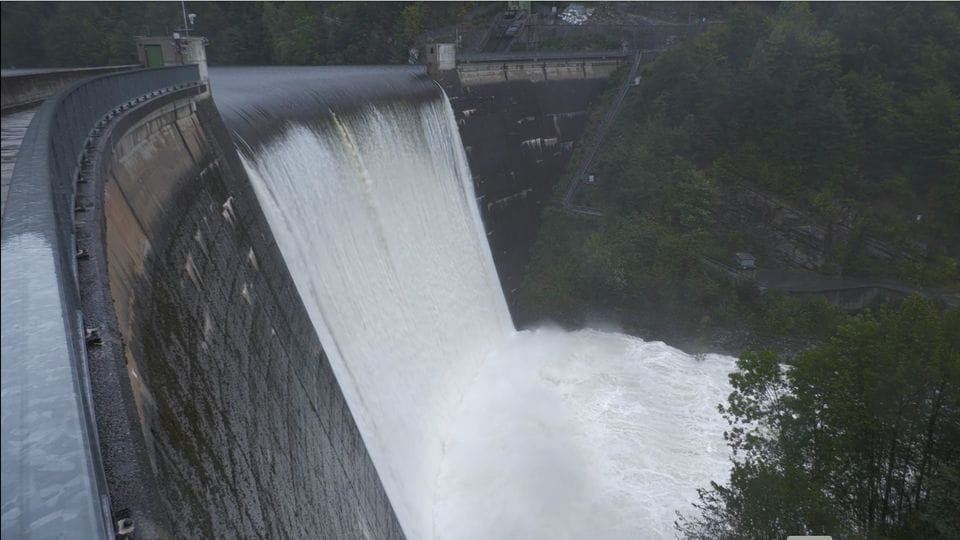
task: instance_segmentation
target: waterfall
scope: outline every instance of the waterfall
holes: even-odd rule
[[[271,135],[253,144],[240,143],[242,160],[403,529],[408,538],[557,538],[670,536],[674,510],[687,510],[699,486],[725,479],[729,469],[716,405],[726,397],[731,360],[716,355],[701,363],[670,347],[615,333],[591,330],[569,333],[551,329],[517,332],[512,326],[479,215],[470,173],[450,105],[443,93],[434,87],[411,98],[318,106],[308,120],[271,120]]]

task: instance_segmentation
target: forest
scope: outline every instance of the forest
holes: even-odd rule
[[[208,60],[214,65],[406,64],[409,49],[420,34],[430,28],[441,27],[460,19],[475,2],[186,2],[186,10],[197,15],[192,32],[209,39]],[[2,2],[2,63],[3,68],[22,67],[71,67],[117,65],[137,63],[134,37],[138,35],[169,35],[184,25],[181,4],[177,2]]]
[[[545,210],[520,301],[525,320],[553,319],[576,327],[594,310],[643,319],[638,324],[662,324],[665,319],[691,333],[718,326],[747,327],[754,335],[805,336],[820,340],[831,334],[844,315],[824,302],[804,301],[734,283],[703,264],[704,258],[729,261],[735,251],[769,252],[776,248],[751,239],[770,223],[755,220],[741,226],[728,219],[738,208],[737,196],[749,190],[802,209],[813,222],[845,224],[853,233],[848,241],[825,241],[826,262],[815,269],[822,274],[899,280],[914,287],[956,287],[960,282],[960,8],[951,4],[799,4],[733,4],[724,11],[723,23],[672,48],[644,68],[640,86],[630,92],[594,163],[598,184],[579,191],[577,203],[603,210],[603,218],[576,217],[555,207]],[[870,256],[868,239],[905,255],[889,261]],[[777,264],[769,255],[760,264]]]

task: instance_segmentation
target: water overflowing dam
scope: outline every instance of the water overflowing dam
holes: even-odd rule
[[[405,534],[411,538],[625,538],[669,536],[675,510],[686,510],[698,486],[725,478],[728,465],[717,404],[725,398],[731,360],[714,356],[701,363],[662,344],[593,329],[570,334],[550,329],[514,331],[478,213],[470,173],[450,106],[441,90],[421,72],[404,68],[300,69],[288,70],[213,70],[213,81],[222,115],[235,136],[247,173]]]
[[[702,362],[670,347],[617,333],[615,329],[569,332],[548,328],[517,331],[512,324],[482,221],[497,218],[479,204],[451,103],[441,88],[416,67],[211,69],[213,94],[194,65],[107,75],[68,87],[38,109],[17,157],[3,229],[3,536],[61,536],[69,531],[146,537],[491,538],[641,538],[670,536],[675,511],[687,509],[698,487],[727,476],[728,462],[716,405],[726,397],[731,359],[712,355]],[[510,129],[488,121],[470,129]],[[508,102],[517,85],[500,89]]]

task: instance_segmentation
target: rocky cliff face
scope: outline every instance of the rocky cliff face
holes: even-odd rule
[[[926,257],[926,246],[918,242],[905,246],[895,246],[866,232],[860,224],[860,215],[855,208],[843,208],[832,221],[816,217],[780,199],[744,183],[723,187],[719,217],[721,226],[731,231],[737,231],[742,237],[744,244],[761,256],[767,265],[795,267],[818,271],[833,270],[852,249],[859,250],[861,256],[888,265],[903,261],[915,262]]]

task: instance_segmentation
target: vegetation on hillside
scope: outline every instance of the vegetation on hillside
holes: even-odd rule
[[[784,538],[790,535],[831,535],[836,538],[960,538],[960,386],[960,308],[942,312],[928,302],[914,298],[895,309],[887,308],[849,320],[827,343],[801,354],[788,370],[771,352],[742,354],[731,380],[734,390],[721,411],[731,426],[725,435],[735,457],[730,482],[703,488],[695,511],[676,525],[687,538],[732,539]]]
[[[724,190],[742,184],[777,197],[829,222],[844,209],[856,209],[858,238],[877,236],[895,247],[923,242],[926,252],[915,261],[885,265],[867,256],[862,242],[832,246],[831,263],[845,275],[896,277],[919,286],[956,286],[960,281],[957,264],[960,236],[960,8],[950,4],[753,4],[729,6],[720,25],[667,51],[644,71],[640,88],[632,89],[593,166],[599,184],[582,190],[579,202],[603,209],[603,219],[588,219],[548,209],[533,253],[520,304],[527,320],[549,318],[577,325],[590,310],[614,307],[630,313],[652,313],[694,328],[729,323],[775,334],[823,337],[842,319],[827,306],[733,286],[725,276],[703,264],[704,257],[728,261],[741,248],[741,231],[718,226]]]
[[[187,2],[187,11],[198,15],[193,33],[209,39],[208,58],[212,65],[380,64],[406,63],[409,49],[424,30],[450,24],[462,17],[473,2]],[[2,57],[0,63],[4,67],[71,67],[137,63],[134,35],[169,35],[184,25],[180,2],[4,2],[2,6]]]

